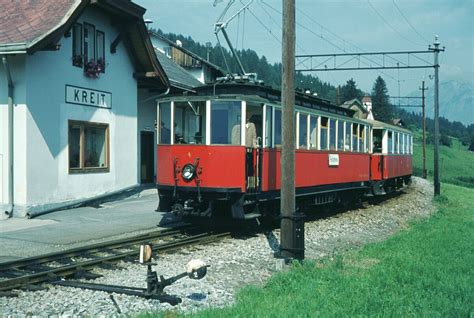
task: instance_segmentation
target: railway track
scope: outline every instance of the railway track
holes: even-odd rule
[[[173,251],[188,246],[214,242],[230,236],[230,232],[201,232],[194,234],[186,234],[183,229],[157,231],[134,237],[96,244],[38,256],[25,258],[0,264],[0,296],[18,296],[11,290],[18,289],[35,290],[42,289],[38,284],[57,281],[69,277],[94,279],[101,276],[91,272],[91,270],[98,267],[113,268],[114,264],[121,260],[136,261],[138,256],[139,250],[138,246],[143,243],[152,243],[155,254]],[[186,231],[196,230],[188,227]]]

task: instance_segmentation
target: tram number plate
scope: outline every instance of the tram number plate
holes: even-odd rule
[[[339,166],[339,154],[329,154],[328,157],[329,166]]]

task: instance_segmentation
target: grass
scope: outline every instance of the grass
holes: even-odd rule
[[[382,242],[369,245],[358,251],[334,257],[317,263],[307,261],[302,265],[296,265],[288,272],[274,275],[264,288],[246,287],[237,295],[237,305],[228,308],[208,310],[198,313],[196,317],[292,317],[333,316],[424,316],[435,317],[456,316],[467,317],[474,314],[474,210],[474,190],[443,183],[444,194],[436,202],[439,208],[438,212],[430,219],[416,222],[409,228]]]
[[[452,138],[452,147],[440,146],[440,158],[439,156],[440,177],[441,181],[467,187],[474,188],[474,152],[467,151],[467,147],[462,145],[456,138]],[[415,135],[413,163],[415,174],[421,176],[422,174],[422,145],[421,132],[416,132]],[[428,144],[426,151],[426,158],[428,177],[433,178],[433,145]]]

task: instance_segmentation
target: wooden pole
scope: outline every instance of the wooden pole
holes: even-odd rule
[[[282,109],[282,137],[281,160],[281,244],[281,256],[286,259],[304,259],[304,222],[302,230],[301,227],[302,216],[296,214],[295,201],[295,180],[294,176],[295,168],[294,164],[295,158],[295,118],[294,114],[295,94],[294,78],[295,66],[295,0],[283,0],[282,61],[282,95],[281,99]],[[303,235],[303,246],[301,249],[301,235]]]

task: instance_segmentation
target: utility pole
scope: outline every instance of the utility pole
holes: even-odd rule
[[[434,125],[435,123],[434,132],[434,196],[440,195],[440,188],[439,165],[439,61],[438,63],[439,56],[439,52],[445,50],[444,48],[442,49],[439,48],[440,43],[437,36],[435,36],[434,49],[430,45],[429,50],[434,52],[434,62],[435,76],[434,99]]]
[[[426,125],[425,104],[425,90],[428,90],[427,86],[425,89],[425,81],[422,81],[422,86],[423,87],[419,88],[422,92],[422,140],[423,160],[423,165],[422,176],[425,180],[427,178],[426,161]]]
[[[294,113],[295,95],[294,74],[295,76],[295,0],[283,0],[282,41],[282,94],[281,98],[282,112],[282,138],[281,161],[281,205],[280,209],[281,217],[281,234],[280,255],[286,260],[297,259],[302,260],[304,257],[304,220],[302,215],[297,213],[295,206],[295,181],[294,177],[295,145]]]

